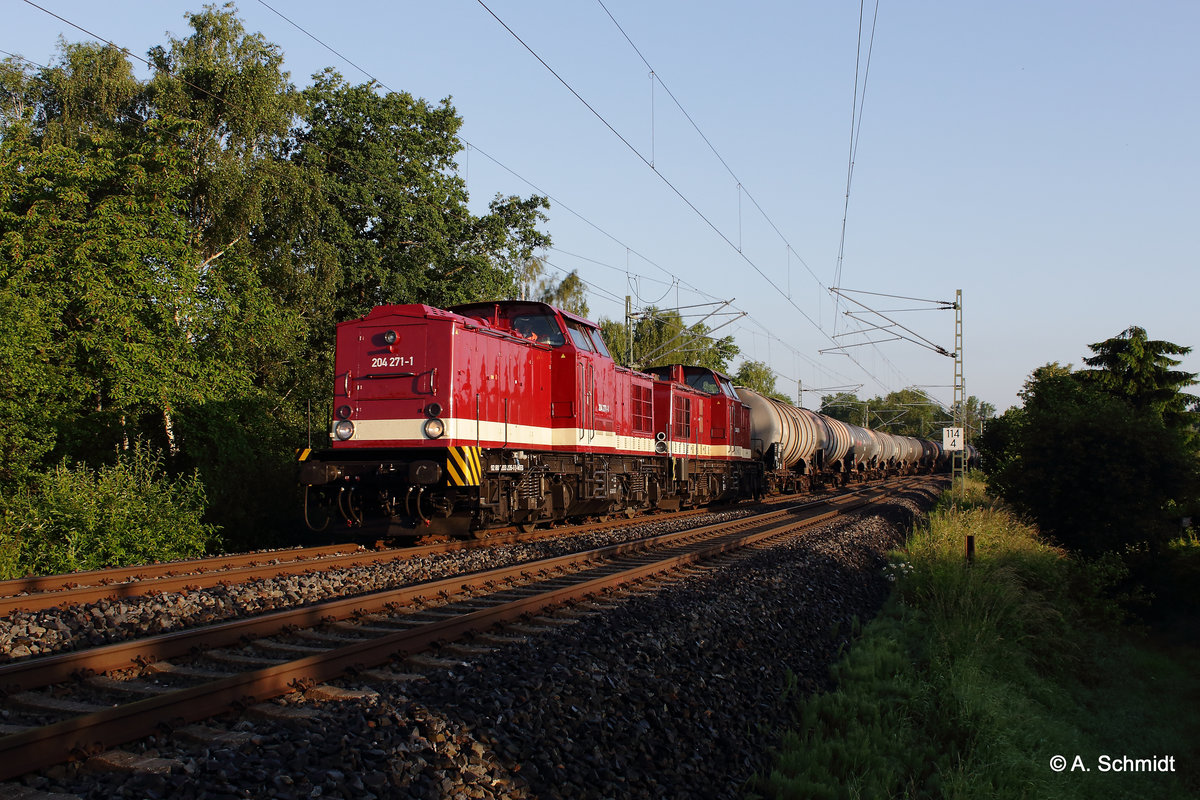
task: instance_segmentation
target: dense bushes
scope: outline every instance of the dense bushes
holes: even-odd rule
[[[1036,521],[1041,530],[1069,550],[1091,556],[1140,548],[1160,550],[1177,531],[1182,504],[1191,503],[1197,494],[1196,455],[1190,441],[1150,409],[1136,407],[1073,374],[1042,375],[1027,388],[1024,408],[1008,410],[982,440],[989,487],[1023,514]]]
[[[111,465],[94,470],[85,465],[59,465],[39,475],[14,496],[5,498],[0,506],[0,577],[11,578],[26,574],[47,574],[198,556],[215,541],[216,529],[201,520],[206,506],[203,486],[196,475],[172,478],[164,472],[161,456],[139,443]]]
[[[1190,767],[1175,773],[1105,774],[1096,769],[1099,754],[1175,755],[1178,764],[1187,760],[1200,736],[1200,723],[1185,711],[1200,685],[1187,652],[1172,658],[1124,638],[1116,622],[1123,614],[1110,592],[1125,570],[1115,555],[1084,562],[1045,544],[1031,527],[982,500],[977,487],[974,500],[932,514],[928,527],[913,533],[906,550],[894,553],[889,571],[897,589],[879,617],[866,626],[862,638],[833,670],[837,690],[800,701],[796,728],[786,736],[775,768],[755,789],[770,798],[987,797],[1078,797],[1106,796],[1177,797],[1200,788],[1200,776]],[[1050,758],[1081,756],[1090,771],[1055,772]],[[976,560],[969,566],[962,555],[967,534],[976,536]]]
[[[1183,391],[1196,383],[1196,374],[1176,369],[1181,362],[1173,356],[1189,354],[1190,348],[1150,338],[1143,328],[1132,326],[1111,339],[1089,345],[1094,355],[1083,360],[1090,368],[1076,371],[1053,362],[1033,371],[1020,393],[1024,406],[1011,408],[991,423],[978,441],[990,489],[1021,513],[1029,516],[1043,533],[1071,551],[1090,556],[1111,552],[1142,561],[1147,553],[1156,558],[1179,529],[1179,519],[1200,512],[1200,398]]]

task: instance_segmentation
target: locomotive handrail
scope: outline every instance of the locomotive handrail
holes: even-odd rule
[[[588,411],[591,421],[591,427],[589,437],[589,442],[594,441],[596,434],[596,388],[594,364],[589,362],[587,369],[589,390],[588,395]]]
[[[580,405],[581,407],[578,420],[579,430],[578,440],[581,441],[586,437],[586,409],[587,405],[586,376],[584,365],[582,361],[577,361],[577,373],[578,377]]]
[[[366,374],[360,377],[362,379],[376,379],[402,377],[415,377],[418,373],[410,372],[398,372],[394,373],[382,373]]]

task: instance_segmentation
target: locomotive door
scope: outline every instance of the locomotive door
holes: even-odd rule
[[[576,392],[579,411],[577,417],[577,439],[579,447],[587,449],[611,447],[614,443],[612,439],[615,392],[612,361],[600,348],[603,344],[597,344],[589,334],[588,328],[575,320],[567,319],[567,327],[576,350]]]
[[[595,382],[594,365],[591,358],[580,352],[577,356],[578,387],[579,395],[578,438],[581,445],[586,447],[591,445],[595,437]]]

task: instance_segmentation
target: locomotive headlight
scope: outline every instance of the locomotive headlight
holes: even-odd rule
[[[343,441],[349,440],[354,434],[354,423],[344,419],[337,422],[334,426],[334,435],[338,440]]]
[[[348,405],[342,405],[337,408],[335,414],[338,420],[348,420],[351,415],[352,411],[351,407]]]
[[[383,339],[385,343],[389,346],[395,344],[398,339],[397,334],[395,330],[387,330],[383,335]]]
[[[436,417],[440,416],[442,409],[441,405],[436,402],[431,402],[425,409],[425,413],[430,417]]]
[[[432,418],[425,421],[423,428],[425,434],[428,438],[435,439],[439,438],[445,434],[445,426],[443,420],[436,418]]]

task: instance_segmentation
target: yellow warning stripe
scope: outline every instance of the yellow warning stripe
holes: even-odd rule
[[[481,448],[474,446],[452,447],[448,448],[447,465],[447,473],[451,484],[461,486],[477,486],[481,484]]]
[[[311,448],[304,448],[303,450],[299,449],[296,451],[297,455],[297,460],[300,462],[304,462],[312,452]]]

